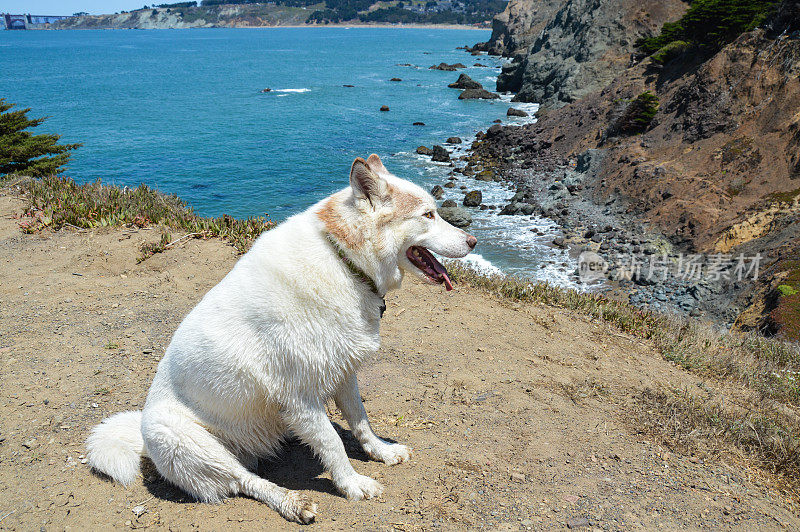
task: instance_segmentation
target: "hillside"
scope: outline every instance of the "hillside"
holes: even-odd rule
[[[800,527],[791,491],[758,456],[778,437],[751,420],[723,430],[726,416],[741,416],[737,404],[756,393],[734,379],[717,380],[693,374],[664,359],[656,343],[576,310],[500,297],[462,280],[454,293],[411,281],[387,299],[388,309],[382,323],[383,346],[375,361],[359,373],[365,404],[379,434],[414,446],[412,462],[391,468],[365,459],[333,406],[331,411],[357,470],[377,477],[387,488],[381,499],[350,504],[335,493],[328,476],[303,446],[290,442],[275,460],[261,462],[260,474],[283,485],[309,493],[320,506],[317,529],[460,530],[486,527],[503,530],[547,530],[590,525],[600,528],[779,530]],[[23,235],[18,224],[25,204],[17,195],[0,195],[0,276],[11,281],[0,285],[0,343],[4,380],[0,410],[0,521],[9,530],[58,527],[81,529],[188,528],[239,530],[292,528],[254,499],[237,498],[220,505],[197,504],[161,479],[145,461],[144,474],[128,490],[92,474],[84,463],[84,441],[91,427],[112,412],[141,407],[159,358],[183,315],[235,264],[236,250],[219,240],[189,239],[138,264],[141,243],[158,241],[159,230],[135,227],[49,230]],[[720,405],[712,418],[701,415],[709,405]],[[787,405],[781,411],[796,417],[795,408]],[[687,396],[705,405],[686,406]],[[763,433],[749,434],[751,424]]]
[[[507,169],[506,173],[521,182],[543,180],[548,185],[563,178],[563,173],[538,173],[531,169],[576,168],[580,188],[572,195],[587,199],[617,217],[637,219],[654,234],[662,234],[673,245],[672,256],[684,253],[763,256],[760,279],[718,287],[725,297],[714,302],[737,325],[800,338],[800,313],[796,293],[799,284],[798,213],[800,125],[800,43],[792,14],[797,2],[784,1],[763,27],[744,33],[718,48],[685,49],[678,45],[650,57],[637,52],[630,65],[617,72],[614,79],[565,106],[569,98],[548,92],[551,83],[525,76],[518,97],[543,97],[544,104],[555,104],[535,125],[507,129],[483,142],[477,151]],[[641,128],[631,126],[637,97],[653,94],[652,107]],[[526,57],[529,69],[548,70],[534,44]],[[573,54],[570,59],[592,72],[596,65],[591,58]],[[595,36],[609,29],[604,26],[594,29]],[[549,24],[560,24],[564,19],[554,18]]]
[[[466,0],[462,2],[413,0],[405,2],[397,0],[375,2],[374,0],[290,0],[279,2],[259,2],[243,1],[223,2],[215,0],[205,0],[199,5],[195,2],[182,2],[142,8],[134,11],[94,16],[82,15],[69,18],[52,25],[54,29],[153,29],[235,27],[291,26],[307,24],[353,23],[456,24],[483,24],[505,8],[505,0]]]

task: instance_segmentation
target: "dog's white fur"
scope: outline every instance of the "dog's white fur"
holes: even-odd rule
[[[447,257],[463,257],[475,246],[476,239],[439,218],[433,198],[419,187],[390,174],[375,154],[366,161],[358,158],[352,165],[349,186],[260,236],[251,249],[183,320],[161,360],[142,412],[121,412],[95,426],[87,441],[87,457],[91,466],[127,486],[138,476],[140,456],[149,456],[164,477],[201,501],[214,502],[240,493],[264,502],[287,519],[307,524],[314,519],[318,508],[305,496],[278,486],[254,474],[258,458],[274,454],[285,435],[292,434],[310,446],[330,472],[335,486],[350,500],[379,496],[383,488],[377,481],[355,472],[325,411],[325,402],[332,397],[368,456],[392,465],[410,459],[411,448],[382,440],[372,432],[356,381],[356,369],[378,350],[381,297],[349,270],[328,239],[331,234],[349,259],[374,280],[380,295],[400,286],[404,270],[430,280],[406,258],[406,249],[418,244]]]

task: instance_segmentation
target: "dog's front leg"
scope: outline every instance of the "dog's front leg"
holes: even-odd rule
[[[371,478],[357,473],[352,466],[346,454],[343,443],[333,426],[326,413],[324,403],[300,400],[295,402],[293,406],[282,411],[282,416],[290,431],[311,447],[314,452],[321,460],[324,466],[331,474],[333,482],[341,493],[350,500],[360,500],[380,496],[383,490],[383,485]]]
[[[378,437],[372,429],[362,402],[355,373],[352,373],[345,378],[335,396],[335,402],[350,426],[352,432],[361,444],[365,452],[372,458],[390,465],[394,465],[409,460],[413,451],[405,445],[389,443]]]

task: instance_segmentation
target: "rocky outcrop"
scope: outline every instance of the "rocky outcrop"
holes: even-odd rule
[[[499,96],[482,88],[478,89],[466,89],[459,95],[458,99],[499,99]]]
[[[492,34],[489,41],[484,43],[478,43],[473,49],[485,51],[490,54],[511,57],[518,53],[524,52],[534,41],[545,25],[557,11],[560,6],[564,4],[566,0],[511,0],[503,12],[494,17],[492,24]]]
[[[565,0],[559,7],[526,51],[516,56],[512,63],[504,66],[497,82],[497,90],[516,92],[515,101],[536,102],[549,109],[558,108],[603,88],[630,65],[635,42],[640,38],[654,34],[665,22],[678,19],[687,6],[680,0]]]
[[[480,83],[475,81],[466,74],[462,73],[456,81],[448,85],[449,88],[464,89],[483,89],[483,87]]]

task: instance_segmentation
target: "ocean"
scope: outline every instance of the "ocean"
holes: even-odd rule
[[[479,30],[340,27],[332,28],[282,28],[164,30],[0,31],[0,97],[32,109],[29,117],[50,116],[37,132],[61,133],[63,142],[81,142],[65,174],[80,182],[100,179],[107,184],[135,186],[142,183],[181,197],[201,215],[267,216],[278,222],[348,184],[348,168],[355,157],[378,153],[391,172],[429,188],[446,182],[450,168],[414,153],[417,146],[441,144],[451,135],[463,138],[462,150],[497,118],[508,124],[532,119],[506,118],[510,94],[499,100],[457,100],[459,91],[446,87],[463,71],[491,91],[503,59],[484,55],[474,56],[455,48],[488,39],[489,32]],[[533,217],[506,216],[471,208],[474,224],[468,229],[479,238],[479,246],[469,260],[485,269],[530,276],[563,285],[573,285],[574,264],[565,253],[548,245],[559,230],[550,220]],[[483,191],[484,203],[502,205],[514,194],[505,185],[461,179],[456,184]],[[441,62],[467,64],[467,68],[454,73],[427,69]],[[464,194],[457,186],[444,197],[460,201]],[[535,104],[514,104],[533,112]]]

